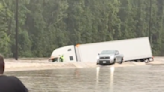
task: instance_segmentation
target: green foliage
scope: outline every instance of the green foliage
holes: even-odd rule
[[[19,56],[22,57],[49,57],[51,53],[54,49],[62,46],[80,43],[87,43],[104,41],[124,39],[133,38],[138,37],[149,36],[149,22],[151,22],[150,29],[151,30],[150,34],[152,41],[152,47],[154,55],[164,55],[164,26],[163,28],[164,22],[164,0],[152,0],[151,15],[150,19],[150,0],[19,0],[19,32],[18,36]],[[0,0],[0,53],[7,57],[12,57],[15,53],[15,8],[16,0]]]

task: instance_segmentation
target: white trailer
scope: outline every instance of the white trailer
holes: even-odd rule
[[[61,47],[53,51],[51,57],[56,57],[60,55],[64,55],[64,57],[65,61],[80,62],[97,62],[97,58],[98,54],[99,53],[103,50],[117,50],[122,54],[124,55],[124,61],[138,61],[138,60],[142,61],[150,59],[152,59],[152,52],[148,37],[142,37],[138,38],[134,38],[130,39],[118,40],[102,42],[95,43],[79,44],[75,46],[73,45]]]

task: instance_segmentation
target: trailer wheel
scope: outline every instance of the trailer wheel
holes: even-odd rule
[[[147,59],[143,60],[145,59],[141,59],[140,62],[145,62],[146,60]]]
[[[136,60],[134,60],[134,62],[139,62]]]
[[[148,59],[146,59],[145,62],[146,63],[150,62],[150,60]]]

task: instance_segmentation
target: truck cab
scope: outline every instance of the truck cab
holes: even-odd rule
[[[74,46],[72,45],[68,46],[66,46],[55,49],[52,53],[50,58],[49,59],[50,62],[60,62],[60,56],[63,55],[64,57],[64,62],[76,62],[76,58]]]

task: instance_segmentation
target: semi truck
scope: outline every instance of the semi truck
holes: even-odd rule
[[[119,40],[107,41],[103,42],[91,43],[81,44],[65,46],[58,48],[53,51],[49,60],[52,61],[52,59],[59,56],[59,55],[63,55],[64,57],[64,62],[95,62],[96,64],[97,60],[98,54],[99,53],[104,50],[118,50],[119,52],[120,53],[124,55],[124,61],[149,61],[153,61],[152,51],[151,46],[149,41],[149,37],[138,37],[140,38],[135,38]]]

